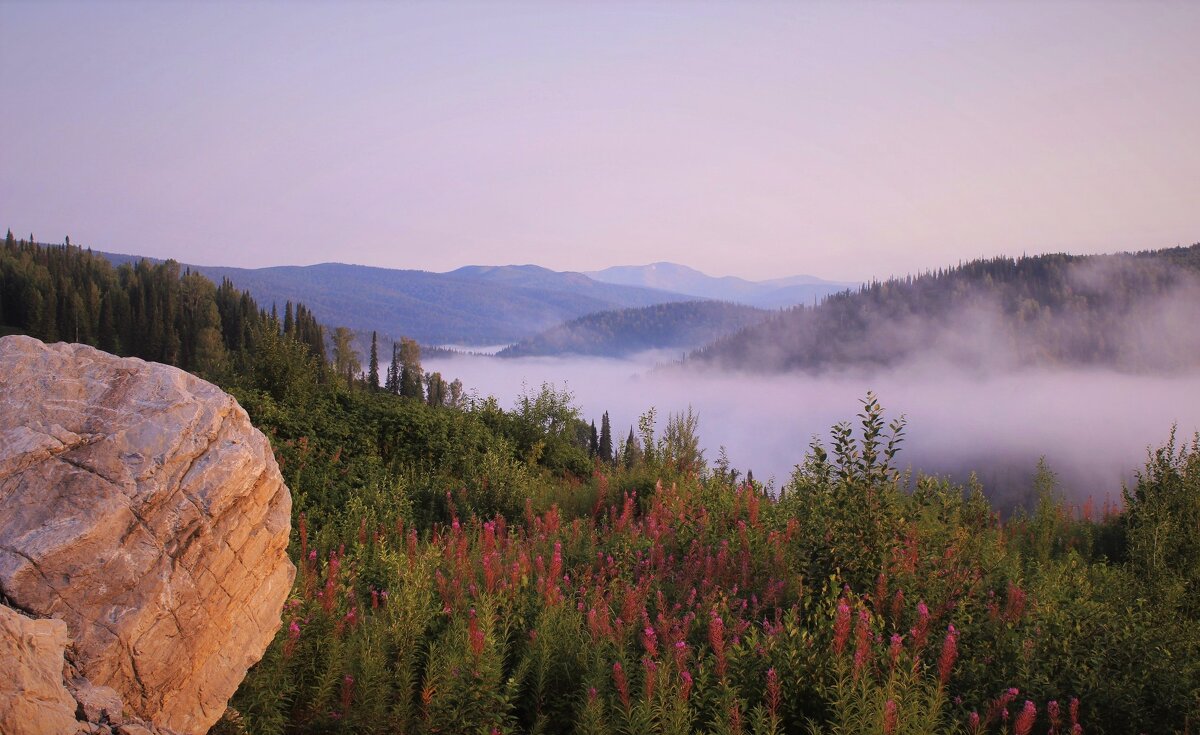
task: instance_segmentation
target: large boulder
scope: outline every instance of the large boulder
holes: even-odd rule
[[[296,571],[287,556],[291,502],[268,442],[233,398],[211,384],[178,369],[131,358],[118,358],[83,345],[47,345],[25,336],[0,337],[0,592],[11,606],[32,617],[61,619],[69,635],[67,682],[72,691],[116,690],[126,715],[162,730],[204,734],[221,715],[231,695],[274,637]]]

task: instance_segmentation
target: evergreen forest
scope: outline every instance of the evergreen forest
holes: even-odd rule
[[[40,244],[9,235],[0,254],[0,332],[88,343],[111,352],[172,364],[211,380],[234,395],[271,442],[293,498],[292,556],[298,571],[277,638],[244,681],[214,733],[329,733],[764,734],[1195,733],[1200,726],[1200,438],[1176,436],[1169,426],[1129,487],[1096,489],[1121,500],[1098,507],[1068,503],[1045,465],[1035,474],[1032,506],[1003,516],[988,503],[987,488],[903,472],[905,422],[869,393],[821,440],[796,439],[796,472],[771,493],[724,457],[705,459],[697,416],[645,413],[626,439],[604,417],[583,417],[568,393],[550,384],[529,390],[509,408],[422,371],[417,343],[401,339],[388,355],[356,353],[350,330],[319,324],[303,304],[261,305],[228,280],[217,285],[173,262],[113,264],[79,247]],[[1080,314],[1090,298],[1123,307],[1131,295],[1164,292],[1200,259],[1197,246],[1153,255],[1122,256],[1115,287],[1084,293],[1065,256],[981,262],[943,273],[876,284],[813,309],[785,313],[764,328],[790,350],[778,365],[838,365],[883,308],[926,314],[975,292],[995,294],[1040,335],[1058,334],[1057,307]],[[1092,360],[1116,352],[1092,338],[1017,340],[1017,351],[1049,361]],[[898,359],[913,347],[901,341],[880,347],[879,362]],[[738,349],[753,329],[719,347],[722,355]],[[820,335],[841,335],[826,349]]]
[[[867,369],[930,361],[976,370],[999,370],[1075,366],[1104,367],[1133,373],[1178,371],[1200,367],[1200,338],[1194,328],[1195,313],[1200,312],[1200,243],[1187,247],[1108,255],[1077,256],[1061,254],[981,259],[916,275],[873,281],[855,290],[830,295],[817,305],[792,307],[691,353],[692,361],[721,368],[766,372],[799,370],[816,373],[849,368]]]

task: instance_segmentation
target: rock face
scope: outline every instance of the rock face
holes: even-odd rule
[[[76,702],[63,684],[64,650],[69,641],[66,624],[59,620],[34,620],[0,605],[0,726],[4,733],[23,727],[23,732],[56,735],[75,732],[76,728]]]
[[[230,696],[273,638],[296,571],[287,557],[291,501],[268,443],[233,398],[212,385],[175,368],[112,356],[83,345],[46,345],[29,337],[0,337],[0,590],[10,605],[31,616],[62,620],[69,635],[67,684],[96,712],[108,686],[121,698],[125,715],[160,730],[203,734],[220,717]],[[16,729],[0,720],[0,732],[40,732]]]

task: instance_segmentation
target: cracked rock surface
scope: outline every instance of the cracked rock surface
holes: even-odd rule
[[[0,591],[7,605],[32,618],[56,618],[66,624],[69,690],[91,692],[108,686],[120,698],[125,715],[158,729],[182,733],[204,733],[222,715],[227,701],[274,636],[296,571],[287,556],[291,501],[267,441],[233,399],[218,388],[181,370],[132,358],[118,358],[83,345],[45,344],[25,336],[0,337]],[[20,731],[0,720],[0,732]]]

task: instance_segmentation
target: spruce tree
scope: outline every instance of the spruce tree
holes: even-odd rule
[[[399,342],[393,342],[392,351],[392,358],[388,370],[385,388],[389,393],[398,394],[400,390],[400,379],[401,371]]]
[[[599,442],[597,429],[594,420],[590,423],[590,432],[588,449],[589,451],[589,457],[594,458],[596,457],[599,451]]]
[[[373,391],[378,391],[380,387],[379,374],[379,367],[377,347],[377,333],[373,330],[369,359],[368,387]]]
[[[631,469],[636,465],[640,458],[640,451],[634,433],[632,426],[631,427],[625,445],[623,452],[624,465],[626,469]]]
[[[598,454],[603,461],[611,464],[613,461],[613,447],[609,417],[606,410],[602,417],[601,426],[598,441]]]

